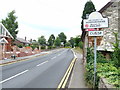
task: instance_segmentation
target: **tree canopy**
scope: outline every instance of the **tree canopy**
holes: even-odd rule
[[[5,20],[2,19],[2,23],[10,33],[14,38],[15,39],[16,39],[18,32],[18,30],[16,30],[18,27],[18,22],[16,21],[17,17],[14,15],[15,13],[14,9],[13,11],[8,14],[8,18],[7,16]]]
[[[46,40],[44,36],[42,36],[38,38],[38,42],[41,46],[45,46],[46,44]]]
[[[55,41],[55,46],[59,47],[61,44],[60,38],[58,36]]]
[[[74,48],[74,45],[75,41],[73,37],[71,37],[69,41],[71,45],[72,48]]]
[[[66,35],[62,32],[61,33],[57,35],[59,36],[61,43],[62,41],[65,47],[66,39],[67,39]]]
[[[48,46],[53,46],[55,39],[54,33],[53,35],[52,33],[48,40]]]
[[[95,7],[92,1],[90,0],[85,4],[85,5],[82,16],[82,19],[83,19],[87,19],[90,13],[94,12],[95,11],[96,11]],[[81,38],[82,36],[82,41],[84,41],[85,35],[86,33],[84,28],[83,27],[83,20],[82,20],[81,25],[82,34]]]

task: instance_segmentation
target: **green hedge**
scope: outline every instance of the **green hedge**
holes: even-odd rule
[[[115,68],[114,62],[113,62],[110,60],[106,60],[106,58],[99,52],[97,52],[97,76],[96,80],[97,78],[96,82],[97,80],[96,84],[96,88],[98,88],[99,80],[100,77],[103,77],[107,79],[109,85],[110,84],[111,84],[115,86],[116,87],[120,87],[119,83],[118,82],[119,79],[120,81],[119,76],[120,78],[120,73],[118,72],[120,69],[119,67],[119,70],[116,66]],[[94,55],[93,50],[92,48],[88,48],[87,51],[87,58],[86,71],[85,78],[87,82],[87,84],[88,84],[92,87],[93,87],[93,83],[94,77],[93,78],[94,74],[94,67],[93,62],[94,64]]]

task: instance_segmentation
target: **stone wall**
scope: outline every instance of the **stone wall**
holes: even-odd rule
[[[119,20],[119,16],[118,11],[119,13],[118,6],[119,8],[118,2],[115,2],[105,10],[102,12],[103,17],[105,17],[109,18],[109,28],[101,29],[104,31],[104,35],[102,39],[101,43],[99,47],[105,50],[109,51],[113,51],[113,47],[114,48],[112,44],[113,43],[115,42],[115,37],[113,32],[118,32],[116,33],[120,32],[119,29],[120,31],[119,27],[120,29]]]
[[[107,89],[108,90],[114,88],[113,85],[108,84],[106,79],[104,78],[100,78],[99,86],[99,90],[101,90],[101,88],[105,88],[105,90]]]
[[[119,39],[120,41],[120,1],[118,4],[119,8],[118,6],[118,27]]]

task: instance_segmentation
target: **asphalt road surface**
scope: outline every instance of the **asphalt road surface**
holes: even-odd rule
[[[54,52],[50,54],[44,55],[46,56],[41,56],[28,60],[15,63],[3,66],[2,67],[2,81],[0,81],[0,84],[2,84],[2,88],[57,88],[68,67],[74,56],[73,55],[72,51],[69,49],[61,49],[61,50]]]

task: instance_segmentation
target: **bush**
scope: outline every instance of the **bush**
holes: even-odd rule
[[[29,46],[34,50],[36,48],[40,49],[39,48],[39,45],[35,44],[33,44]]]
[[[46,46],[41,46],[41,49],[46,49]]]
[[[109,84],[111,84],[115,86],[116,87],[120,87],[119,83],[118,85],[118,80],[120,80],[118,77],[120,77],[120,73],[118,71],[120,70],[116,69],[118,68],[114,66],[114,63],[109,60],[105,60],[107,59],[99,52],[97,52],[97,67],[96,80],[97,78],[96,83],[96,88],[98,88],[99,80],[100,77],[103,77],[107,79]],[[87,58],[86,71],[85,78],[87,82],[90,86],[93,86],[94,74],[94,56],[93,49],[92,48],[88,48],[87,51]]]
[[[118,84],[118,80],[120,80],[118,77],[119,76],[119,72],[118,74],[119,70],[112,64],[108,63],[98,63],[98,65],[97,69],[98,75],[99,77],[103,77],[107,79],[109,85],[110,84],[111,84],[115,86],[116,87],[120,87],[119,82]]]
[[[80,40],[79,44],[78,44],[81,49],[83,48],[83,42],[81,41]]]
[[[21,45],[16,45],[20,48],[22,48],[24,46],[20,44]]]
[[[52,49],[53,47],[52,46],[48,46],[48,49]]]

